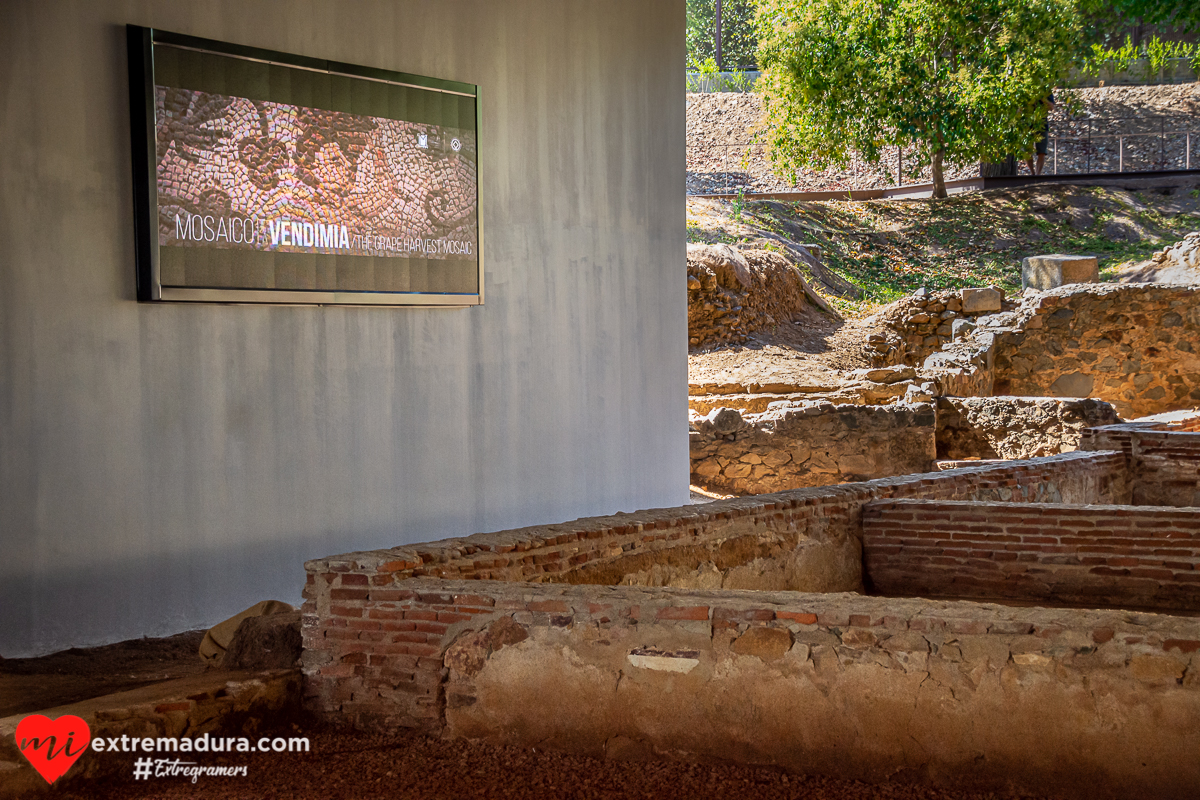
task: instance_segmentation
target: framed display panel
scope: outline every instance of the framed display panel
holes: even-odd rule
[[[478,90],[473,85],[279,53],[130,25],[128,31],[135,212],[137,295],[139,300],[256,303],[374,305],[478,305],[484,301],[477,170]]]

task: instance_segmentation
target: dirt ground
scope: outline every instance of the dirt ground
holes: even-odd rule
[[[785,773],[777,769],[715,762],[691,763],[677,761],[617,762],[532,749],[443,740],[403,730],[384,735],[335,730],[304,717],[266,727],[255,735],[311,738],[310,752],[195,757],[195,763],[207,766],[248,766],[245,777],[199,777],[196,784],[182,777],[133,780],[134,753],[111,757],[128,760],[128,769],[116,776],[78,784],[71,792],[57,791],[54,795],[69,800],[174,798],[232,800],[412,798],[416,800],[471,800],[475,798],[520,798],[524,800],[610,800],[736,798],[760,800],[989,800],[993,795],[893,783],[880,785]],[[0,660],[0,695],[8,715],[16,707],[34,710],[203,670],[195,651],[204,632],[194,631],[166,638],[133,640],[98,648],[71,650],[39,658]]]
[[[784,383],[800,385],[837,387],[841,382],[839,371],[870,367],[870,362],[862,347],[868,335],[877,327],[865,320],[839,320],[810,307],[791,322],[770,330],[757,332],[741,345],[722,345],[694,350],[689,353],[689,384],[724,383]]]
[[[15,659],[0,659],[0,717],[46,709],[135,688],[154,683],[201,673],[207,669],[198,656],[198,649],[205,631],[193,631],[163,638],[144,638],[88,649],[76,648],[37,658]]]
[[[689,763],[673,761],[631,762],[607,761],[522,748],[435,739],[405,732],[385,736],[342,732],[304,727],[301,732],[312,739],[310,754],[261,754],[205,760],[204,764],[248,765],[247,776],[233,778],[201,777],[194,786],[183,778],[156,778],[135,782],[130,776],[89,784],[87,794],[61,794],[73,800],[98,797],[131,800],[204,797],[222,800],[245,800],[407,798],[418,800],[466,800],[500,798],[531,800],[666,800],[670,799],[771,800],[988,800],[998,795],[941,790],[902,784],[871,785],[859,782],[788,774],[773,768],[714,763]],[[278,735],[296,736],[290,729]]]

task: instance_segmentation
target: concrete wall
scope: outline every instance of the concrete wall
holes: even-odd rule
[[[256,0],[176,2],[18,0],[5,3],[0,38],[0,454],[0,653],[9,657],[210,625],[263,597],[298,601],[303,560],[322,554],[687,501],[684,141],[683,3],[458,0],[448,3],[320,0],[296,6]],[[487,305],[471,310],[143,305],[134,302],[131,179],[124,31],[127,22],[260,47],[480,84],[483,112],[479,152]]]

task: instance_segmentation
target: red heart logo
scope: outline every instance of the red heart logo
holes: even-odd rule
[[[54,720],[42,715],[35,714],[26,717],[16,726],[15,737],[18,748],[47,782],[52,784],[67,771],[90,745],[90,728],[82,718],[72,715],[65,715]]]

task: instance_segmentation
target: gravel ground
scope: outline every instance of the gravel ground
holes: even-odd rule
[[[155,798],[198,798],[280,800],[287,798],[321,798],[327,800],[378,798],[419,798],[423,800],[469,800],[475,798],[519,798],[531,800],[662,800],[666,798],[744,798],[751,800],[983,800],[1000,796],[898,784],[871,785],[859,782],[785,774],[777,769],[667,761],[617,762],[517,748],[438,740],[412,734],[378,736],[321,731],[314,734],[306,727],[313,739],[312,752],[306,755],[273,754],[206,760],[204,764],[248,765],[246,777],[200,777],[195,785],[184,778],[161,778],[135,782],[131,777],[87,784],[87,795],[61,794],[63,798],[116,798],[123,800]]]

